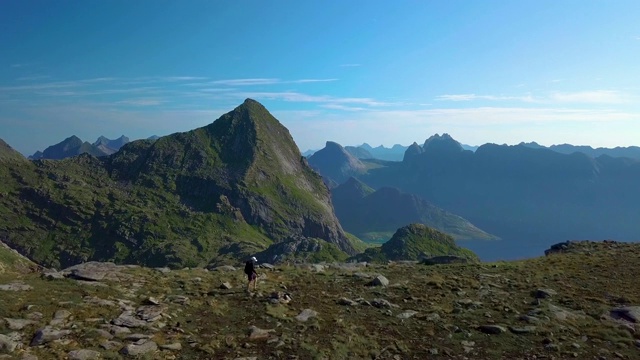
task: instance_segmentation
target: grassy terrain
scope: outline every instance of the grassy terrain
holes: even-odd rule
[[[459,265],[432,266],[391,264],[359,268],[330,266],[323,272],[312,271],[304,266],[280,266],[271,271],[261,269],[257,292],[249,295],[244,290],[245,280],[241,270],[208,272],[200,269],[180,270],[164,273],[148,268],[124,269],[128,281],[105,281],[109,287],[89,286],[70,280],[44,280],[36,273],[13,275],[0,274],[0,284],[18,280],[34,287],[30,291],[4,292],[0,298],[0,318],[25,318],[35,311],[43,314],[42,320],[22,330],[27,344],[36,329],[46,324],[57,310],[66,309],[73,315],[66,327],[73,332],[61,341],[17,351],[14,355],[27,352],[44,359],[64,357],[72,349],[84,348],[101,351],[103,358],[121,358],[118,349],[106,351],[99,346],[106,341],[97,330],[122,312],[118,306],[87,305],[86,299],[94,297],[115,301],[125,300],[136,306],[142,305],[149,296],[156,298],[167,309],[161,321],[165,326],[152,330],[138,329],[132,331],[148,334],[158,344],[181,342],[182,350],[159,350],[144,356],[148,358],[211,359],[254,357],[263,359],[334,359],[495,359],[638,358],[640,352],[634,323],[609,318],[610,310],[619,306],[640,304],[640,287],[633,282],[640,274],[640,245],[597,243],[585,252],[552,255],[524,261]],[[355,301],[360,298],[370,302],[383,298],[398,307],[380,308],[361,304],[350,306],[337,303],[343,296]],[[368,279],[354,273],[382,274],[390,280],[389,287],[368,287]],[[289,304],[274,304],[267,300],[270,294],[277,291],[292,294]],[[265,339],[251,339],[249,329],[253,326],[271,331]],[[503,325],[507,332],[488,335],[480,329],[484,325]],[[303,322],[294,318],[305,309],[316,310],[317,316]],[[536,299],[535,292],[540,288],[556,290],[549,298]],[[178,304],[169,300],[176,295],[188,296],[188,304]],[[519,334],[509,330],[509,325],[516,331],[530,325],[529,333]],[[417,312],[412,317],[402,318],[397,316],[409,310]],[[223,282],[231,283],[232,289],[219,289]],[[0,334],[11,332],[0,324]]]

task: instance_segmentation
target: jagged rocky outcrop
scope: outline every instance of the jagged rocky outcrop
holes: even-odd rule
[[[9,161],[13,162],[18,161],[24,161],[26,160],[22,154],[21,154],[4,141],[4,140],[0,139],[0,161]]]
[[[88,142],[84,142],[79,138],[74,135],[59,143],[48,147],[42,152],[38,151],[29,158],[34,160],[45,159],[62,159],[71,157],[86,153],[98,157],[107,155],[109,154],[97,146],[93,145]]]

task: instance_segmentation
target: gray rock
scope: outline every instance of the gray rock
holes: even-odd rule
[[[114,301],[102,299],[95,297],[86,296],[83,300],[85,303],[94,305],[103,306],[108,306],[112,307],[117,305]]]
[[[182,346],[180,342],[175,342],[175,343],[160,345],[161,350],[162,349],[169,350],[178,351],[182,349]]]
[[[36,346],[41,345],[47,343],[51,341],[60,339],[72,333],[70,330],[61,330],[55,329],[49,326],[44,327],[44,328],[37,330],[29,346]]]
[[[546,288],[540,288],[536,290],[534,296],[539,299],[543,299],[551,297],[557,295],[557,293],[555,290]]]
[[[354,306],[358,305],[358,302],[355,301],[344,297],[337,301],[337,304],[341,305],[350,306]]]
[[[407,319],[411,317],[412,317],[418,313],[418,312],[411,310],[407,310],[397,315],[398,318],[403,319]]]
[[[135,356],[143,355],[158,350],[157,344],[153,341],[147,341],[140,344],[129,344],[124,347],[119,352],[124,355]]]
[[[387,300],[383,299],[374,299],[371,301],[371,305],[378,308],[397,308],[400,306],[391,303]]]
[[[122,348],[122,343],[121,343],[117,341],[108,341],[101,343],[99,346],[106,350],[108,350],[108,351]]]
[[[58,326],[63,325],[66,321],[72,314],[69,310],[61,309],[56,311],[53,318],[50,322],[49,325],[54,326]]]
[[[517,334],[524,334],[533,333],[536,331],[536,327],[534,326],[527,326],[519,327],[509,326],[509,329],[512,333]]]
[[[232,289],[232,285],[228,282],[225,282],[221,284],[219,288],[225,290],[227,290]]]
[[[17,349],[18,343],[13,340],[8,336],[3,334],[0,334],[0,350],[2,350],[6,352],[11,353]]]
[[[271,336],[270,333],[275,332],[275,329],[261,329],[255,326],[251,326],[249,329],[249,339],[252,340],[261,340],[269,338]]]
[[[124,340],[126,340],[134,342],[141,340],[146,340],[152,338],[152,335],[150,335],[137,333],[135,334],[130,334],[125,337]]]
[[[306,322],[309,318],[316,317],[318,313],[315,311],[311,309],[304,309],[300,314],[295,317],[297,321]]]
[[[385,277],[382,275],[377,275],[372,281],[367,284],[369,286],[381,286],[385,287],[389,285],[389,280]]]
[[[136,316],[141,319],[146,321],[151,322],[158,320],[162,315],[167,308],[166,306],[147,305],[139,307],[136,311]]]
[[[257,265],[258,268],[262,268],[270,270],[274,270],[275,268],[275,266],[271,264],[267,263],[262,263]]]
[[[635,323],[638,323],[640,319],[640,306],[629,306],[625,307],[615,308],[610,311],[611,317],[615,319],[620,319]]]
[[[68,356],[70,360],[88,360],[99,359],[101,355],[101,353],[97,351],[93,350],[84,349],[81,349],[77,350],[69,351]]]
[[[524,314],[519,316],[519,320],[524,321],[528,323],[539,323],[540,321],[540,319],[534,316]]]
[[[153,297],[149,297],[145,300],[145,304],[152,305],[159,305],[160,303],[161,302],[157,299]]]
[[[486,324],[488,325],[480,325],[478,328],[481,332],[489,334],[493,334],[493,335],[505,333],[508,330],[502,326],[498,325],[490,324]]]
[[[366,279],[374,277],[373,276],[373,274],[366,273],[360,272],[356,272],[351,276],[358,278]]]
[[[13,282],[9,284],[4,284],[0,285],[0,290],[7,291],[28,291],[33,289],[33,287],[29,285],[25,284],[21,282]]]
[[[154,268],[155,270],[160,272],[164,274],[171,272],[171,269],[167,267],[162,267],[158,268]]]
[[[238,270],[234,267],[229,265],[224,265],[222,266],[221,266],[210,268],[211,271],[217,271],[232,272]]]
[[[24,352],[20,360],[38,360],[38,357],[36,355],[28,353]]]
[[[146,327],[149,325],[146,321],[139,319],[133,315],[133,311],[124,311],[121,315],[111,321],[112,324],[118,326],[131,328],[140,327]]]
[[[21,319],[3,318],[6,322],[9,329],[14,330],[21,330],[26,327],[37,323],[36,321],[25,319]]]
[[[182,304],[188,304],[190,300],[187,296],[181,295],[168,295],[166,298],[166,300],[173,303]]]
[[[587,316],[582,313],[574,312],[551,304],[548,305],[549,310],[555,319],[563,321],[565,320],[576,319],[583,319]]]

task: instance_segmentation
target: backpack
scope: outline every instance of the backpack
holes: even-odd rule
[[[253,268],[253,263],[251,260],[246,262],[244,270],[244,273],[248,275],[252,274],[254,269]]]

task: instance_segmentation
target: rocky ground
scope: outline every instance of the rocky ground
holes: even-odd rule
[[[640,245],[609,242],[591,243],[583,242],[561,245],[546,256],[523,261],[475,264],[425,265],[410,263],[395,263],[387,265],[347,264],[325,264],[261,267],[257,291],[247,294],[242,268],[191,269],[175,270],[120,266],[108,263],[88,263],[60,271],[0,271],[0,359],[114,359],[134,357],[146,359],[587,359],[640,359],[640,287],[634,283],[640,275]]]

